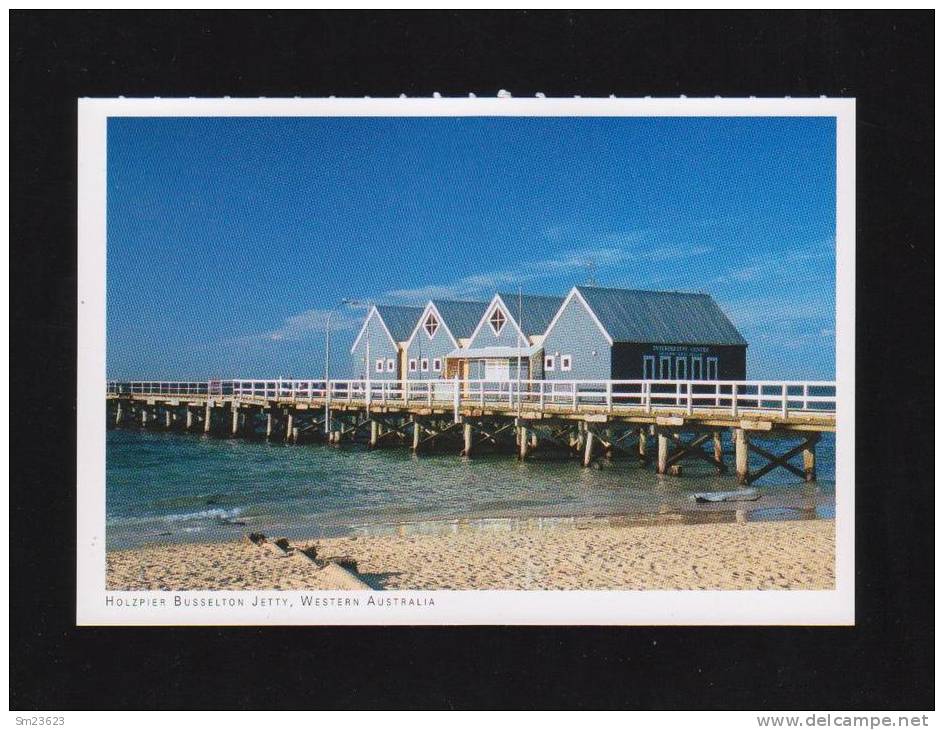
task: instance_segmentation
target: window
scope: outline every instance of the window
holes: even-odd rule
[[[438,330],[439,324],[437,319],[434,314],[430,313],[424,323],[424,329],[431,340]]]
[[[676,368],[675,372],[677,380],[687,380],[688,377],[687,372],[687,358],[684,356],[678,356],[676,359]]]
[[[490,325],[496,335],[500,334],[506,322],[506,318],[499,307],[496,307],[489,320]]]
[[[659,365],[659,379],[668,380],[672,378],[671,356],[665,355],[667,356],[660,356]]]
[[[643,380],[654,380],[656,376],[655,363],[655,356],[649,355],[643,357]]]
[[[718,380],[718,357],[707,357],[707,380]]]
[[[561,371],[570,371],[572,368],[572,355],[561,355]]]
[[[701,355],[697,356],[692,356],[691,363],[691,376],[692,380],[701,380],[703,377],[703,361]]]
[[[380,358],[375,361],[375,368],[376,372],[383,372],[384,368],[384,359]]]
[[[434,358],[433,363],[433,372],[441,372],[442,368],[441,358]]]
[[[420,363],[420,368],[422,372],[428,372],[429,368],[429,359],[425,357],[421,359]]]
[[[413,358],[408,361],[410,362],[409,363],[408,368],[410,372],[416,372],[417,370],[417,359]]]
[[[544,364],[545,370],[549,371],[553,371],[555,368],[555,356],[551,355],[552,356],[546,356],[544,360]]]
[[[386,366],[387,372],[394,372],[395,370],[395,361],[393,358],[389,358],[388,360],[387,358]]]

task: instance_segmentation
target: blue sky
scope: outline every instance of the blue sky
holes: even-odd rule
[[[560,294],[591,276],[602,286],[701,291],[712,294],[748,340],[748,378],[834,378],[835,342],[835,124],[828,118],[111,118],[108,127],[108,373],[110,378],[317,377],[323,372],[325,315],[345,297],[392,303],[423,303],[430,297],[488,299],[495,290]],[[333,368],[341,369],[363,312],[341,307],[332,319]]]

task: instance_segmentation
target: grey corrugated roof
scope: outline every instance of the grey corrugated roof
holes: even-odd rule
[[[578,290],[614,341],[662,344],[717,345],[746,345],[747,343],[710,295],[697,293],[648,291],[579,286]]]
[[[447,326],[455,338],[467,338],[471,335],[482,316],[487,305],[487,302],[443,300],[433,300],[433,303],[444,319]]]
[[[529,336],[543,334],[556,314],[563,301],[563,297],[522,294],[520,300],[521,317],[522,321],[519,325],[524,334]],[[502,292],[499,295],[517,322],[519,307],[519,297],[517,293],[508,294]]]
[[[408,340],[418,319],[423,312],[423,308],[397,305],[377,305],[377,310],[386,326],[395,340],[399,342]]]

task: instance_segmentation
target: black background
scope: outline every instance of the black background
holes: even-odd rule
[[[13,709],[500,707],[800,709],[923,709],[933,705],[932,287],[933,283],[933,14],[840,12],[450,13],[188,13],[166,12],[11,12],[11,705]],[[522,97],[542,90],[549,96],[848,96],[857,100],[857,626],[853,628],[200,628],[106,629],[74,627],[75,549],[76,98],[82,96],[371,96],[495,94],[500,87]]]

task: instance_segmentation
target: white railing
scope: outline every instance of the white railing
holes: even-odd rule
[[[649,412],[682,409],[689,414],[704,410],[723,411],[733,416],[754,412],[777,412],[785,418],[792,414],[814,413],[828,415],[836,411],[836,387],[833,381],[730,381],[550,380],[495,381],[481,380],[331,380],[326,384],[324,380],[255,380],[236,379],[205,381],[156,381],[108,382],[107,393],[117,394],[226,396],[288,401],[343,402],[453,407],[485,406],[511,411],[527,406],[531,410],[612,410],[629,407]]]

